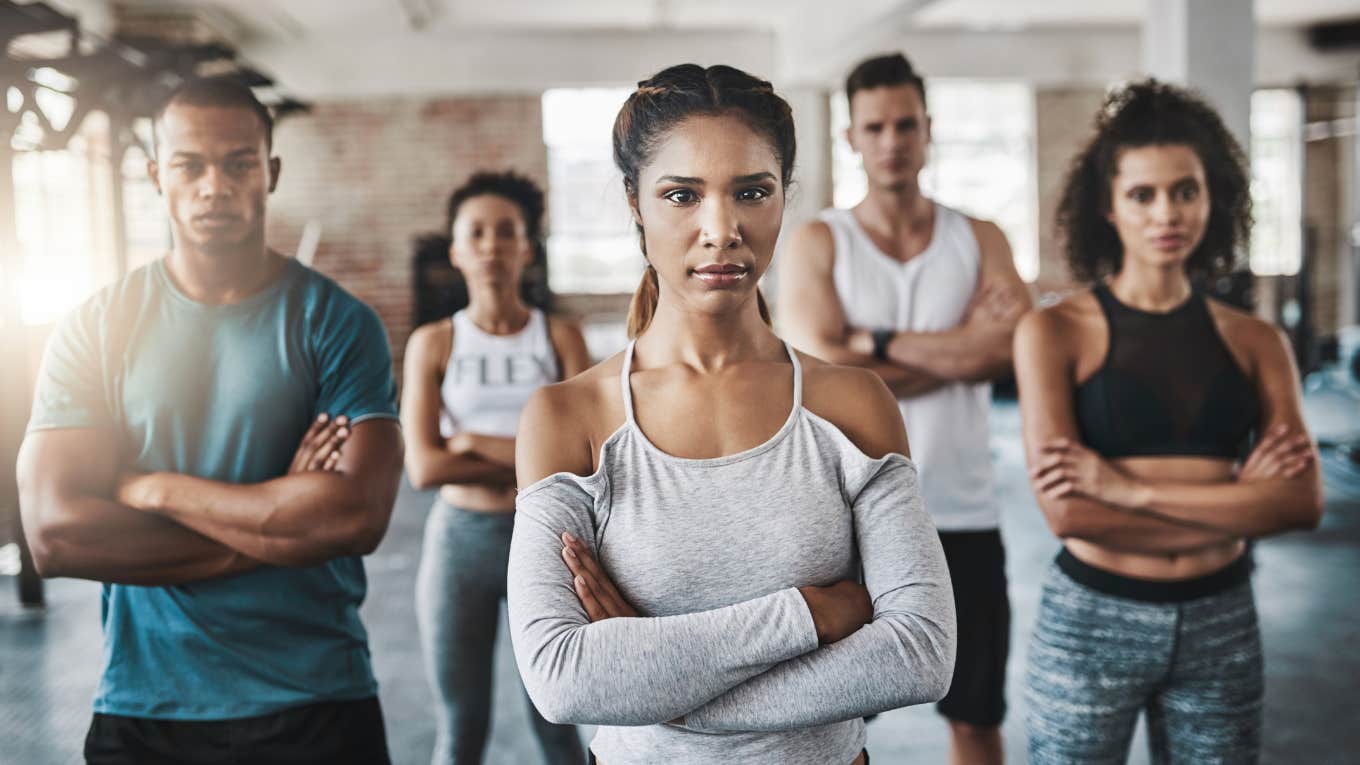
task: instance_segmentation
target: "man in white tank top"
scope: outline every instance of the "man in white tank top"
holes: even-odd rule
[[[783,334],[801,349],[831,362],[874,368],[897,396],[929,511],[940,533],[953,580],[958,620],[958,652],[951,691],[937,708],[950,721],[953,763],[999,763],[1009,631],[1009,610],[989,447],[990,381],[1010,373],[1012,333],[1031,300],[1015,268],[1005,236],[995,224],[968,217],[923,196],[917,179],[926,159],[930,133],[923,82],[900,53],[863,61],[846,80],[852,121],[846,137],[862,158],[869,185],[865,199],[851,210],[828,209],[794,233],[780,269],[780,317]]]

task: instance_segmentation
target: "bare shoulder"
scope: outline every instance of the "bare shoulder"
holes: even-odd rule
[[[995,222],[965,215],[976,238],[980,247],[984,252],[998,244],[1007,244],[1007,239],[1003,231]]]
[[[790,241],[790,252],[805,261],[830,260],[834,255],[834,239],[829,224],[821,220],[811,220],[794,229]]]
[[[405,355],[409,362],[425,366],[442,366],[451,348],[453,337],[453,327],[451,321],[444,319],[425,324],[416,328],[407,340]]]
[[[452,341],[453,333],[452,322],[446,319],[442,319],[421,325],[415,329],[409,337],[407,344],[408,349],[418,349],[425,350]]]
[[[862,451],[871,458],[879,458],[893,451],[909,456],[907,436],[895,398],[879,376],[867,368],[831,364],[799,352],[799,359],[803,369],[803,402],[808,409],[834,425]]]
[[[599,446],[624,421],[623,408],[618,380],[623,360],[620,353],[567,380],[539,387],[530,397],[521,416],[517,441],[516,467],[521,486],[526,486],[554,473],[563,472],[586,476],[594,471],[594,456]]]
[[[1287,336],[1281,328],[1246,311],[1214,298],[1206,298],[1206,303],[1216,326],[1224,340],[1233,351],[1250,359],[1254,363],[1274,363],[1292,354]]]
[[[1060,341],[1073,336],[1085,329],[1094,321],[1098,321],[1101,316],[1099,304],[1091,290],[1083,290],[1066,296],[1057,303],[1028,312],[1021,320],[1017,328],[1017,333],[1046,342]]]

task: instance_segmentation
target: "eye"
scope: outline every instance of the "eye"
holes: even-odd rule
[[[679,188],[666,193],[662,197],[678,205],[688,205],[698,200],[698,196],[693,190],[684,188]]]
[[[1149,203],[1154,199],[1155,195],[1151,189],[1145,188],[1136,188],[1129,193],[1129,197],[1136,202],[1143,204]]]
[[[737,193],[737,199],[741,201],[759,201],[767,198],[771,196],[771,192],[767,189],[763,187],[750,187],[752,188],[743,189]]]
[[[1182,201],[1192,201],[1198,198],[1200,191],[1198,185],[1188,184],[1177,189],[1177,197]]]

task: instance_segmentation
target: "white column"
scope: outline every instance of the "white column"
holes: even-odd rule
[[[1147,0],[1142,32],[1144,69],[1150,75],[1162,80],[1196,89],[1216,108],[1245,150],[1249,147],[1249,120],[1255,58],[1255,27],[1252,0]]]
[[[832,204],[832,184],[829,92],[821,87],[776,89],[790,104],[794,118],[797,145],[794,184],[789,191],[777,253],[782,252],[785,244],[795,229],[812,219],[821,210]],[[781,258],[777,255],[762,284],[763,293],[774,302]]]

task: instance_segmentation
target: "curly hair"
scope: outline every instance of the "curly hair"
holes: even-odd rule
[[[1249,168],[1242,149],[1212,107],[1191,91],[1150,79],[1121,86],[1107,96],[1095,119],[1095,134],[1072,161],[1056,215],[1056,226],[1065,259],[1074,277],[1088,283],[1119,271],[1123,261],[1123,245],[1107,216],[1111,206],[1111,186],[1122,150],[1148,146],[1183,145],[1193,149],[1204,168],[1211,209],[1203,239],[1187,260],[1186,269],[1191,278],[1204,279],[1230,272],[1238,254],[1248,246],[1252,222]]]
[[[527,237],[531,242],[539,243],[542,233],[541,229],[545,206],[544,193],[534,181],[527,177],[511,171],[495,172],[482,171],[474,174],[451,194],[448,204],[445,231],[451,231],[461,205],[470,198],[483,195],[495,195],[514,203],[520,210],[524,221]]]

